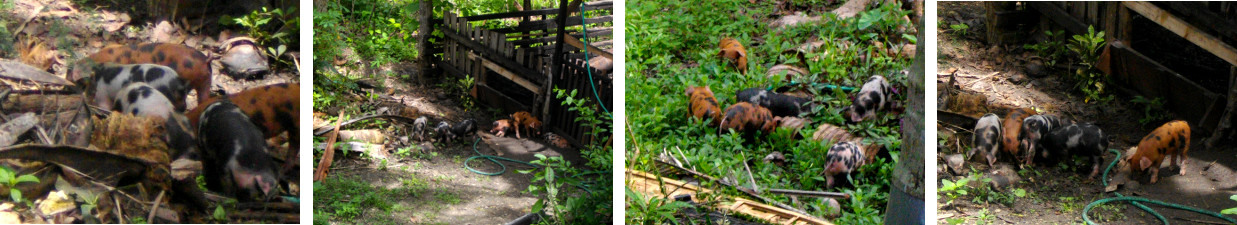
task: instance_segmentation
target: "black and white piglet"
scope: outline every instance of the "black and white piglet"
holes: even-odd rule
[[[848,122],[854,123],[875,117],[877,112],[889,107],[892,89],[890,85],[884,77],[879,75],[873,75],[862,87],[859,93],[852,99],[852,105],[843,109],[847,116],[845,117]]]
[[[119,96],[119,92],[131,83],[142,82],[152,87],[170,101],[177,111],[183,111],[185,107],[185,100],[188,89],[185,83],[172,68],[154,64],[122,64],[104,63],[93,66],[93,74],[88,85],[89,90],[93,91],[95,103],[105,110],[111,110],[112,102]]]
[[[1040,157],[1047,158],[1049,153],[1045,151],[1039,146],[1043,138],[1055,129],[1061,127],[1061,122],[1056,116],[1041,114],[1035,115],[1025,118],[1019,135],[1019,145],[1023,154],[1023,159],[1026,165],[1033,165],[1033,160],[1036,156],[1036,152],[1040,153]]]
[[[143,82],[133,82],[118,91],[114,100],[111,105],[111,109],[136,115],[154,116],[164,119],[168,119],[170,115],[175,113],[174,107],[171,101],[154,87]]]
[[[846,181],[846,176],[857,169],[864,164],[865,157],[864,153],[857,144],[850,142],[839,142],[831,147],[827,152],[824,174],[826,178],[826,188],[831,188],[835,186],[835,180],[841,179],[842,181]]]
[[[1051,152],[1053,157],[1068,161],[1065,156],[1072,155],[1076,155],[1088,157],[1092,163],[1092,169],[1088,179],[1094,178],[1099,172],[1099,168],[1103,161],[1102,156],[1104,151],[1108,146],[1108,140],[1102,130],[1098,126],[1088,123],[1082,124],[1073,124],[1055,129],[1051,132],[1040,142],[1046,150]]]
[[[414,120],[413,133],[414,136],[420,141],[424,141],[424,137],[426,129],[428,123],[428,119],[424,116],[421,116]]]
[[[275,194],[278,185],[277,166],[273,159],[267,152],[267,145],[262,132],[238,106],[225,99],[206,106],[198,123],[199,144],[203,154],[203,174],[206,178],[208,189],[219,191],[234,196],[243,201],[267,199]]]
[[[460,122],[453,126],[449,123],[445,121],[440,122],[434,131],[438,134],[439,140],[447,144],[451,143],[460,138],[468,136],[476,132],[477,128],[475,120],[467,119]]]
[[[987,161],[990,167],[995,164],[997,151],[1000,149],[1000,143],[1002,132],[1000,117],[994,114],[989,113],[979,119],[973,131],[972,142],[973,146],[971,150],[967,152],[968,157],[973,157],[977,151],[981,153]]]
[[[766,108],[770,110],[773,116],[787,116],[800,117],[802,113],[810,112],[809,99],[790,96],[769,91],[763,88],[747,88],[737,92],[736,97],[737,101],[752,103]]]

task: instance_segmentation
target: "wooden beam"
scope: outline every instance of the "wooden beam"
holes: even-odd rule
[[[525,79],[487,59],[481,57],[472,52],[469,52],[469,58],[475,60],[480,59],[482,65],[491,70],[529,90],[535,93],[540,93],[541,88],[534,84],[529,80]]]
[[[1028,2],[1026,3],[1046,15],[1046,17],[1067,29],[1070,33],[1085,33],[1087,29],[1086,24],[1074,17],[1068,12],[1066,10],[1054,5],[1054,2]]]
[[[1184,38],[1208,51],[1232,65],[1237,65],[1237,49],[1223,42],[1217,38],[1211,35],[1201,31],[1197,28],[1174,16],[1168,12],[1148,2],[1122,2],[1122,5],[1144,16],[1172,32]]]
[[[516,73],[529,75],[530,76],[542,74],[534,70],[524,67],[520,64],[510,59],[502,57],[498,51],[489,48],[480,43],[476,42],[449,29],[440,29],[446,37],[453,39],[468,49],[479,53],[486,59],[492,61],[501,66]]]
[[[611,53],[603,50],[594,46],[585,44],[579,39],[573,36],[567,35],[565,39],[566,43],[578,49],[585,49],[587,46],[587,52],[595,54],[609,59],[613,59]]]
[[[1237,27],[1237,23],[1213,12],[1208,10],[1207,3],[1201,2],[1158,2],[1155,4],[1164,5],[1170,8],[1181,17],[1192,25],[1208,28],[1207,30],[1216,34],[1222,38],[1226,38],[1232,40],[1237,40]]]
[[[1117,85],[1130,88],[1142,95],[1152,98],[1161,97],[1165,100],[1165,107],[1171,110],[1181,119],[1187,120],[1196,127],[1199,133],[1212,131],[1218,121],[1218,113],[1223,107],[1223,101],[1224,96],[1210,91],[1176,72],[1160,64],[1120,42],[1111,42],[1109,46],[1111,57],[1112,82]],[[1216,116],[1209,116],[1209,114],[1216,114]]]

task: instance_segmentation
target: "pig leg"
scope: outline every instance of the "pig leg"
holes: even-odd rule
[[[1172,154],[1171,157],[1170,161],[1171,165],[1175,166],[1180,165],[1179,168],[1180,170],[1179,175],[1183,176],[1186,175],[1186,165],[1187,159],[1181,154]],[[1179,159],[1181,162],[1179,165],[1178,162]]]
[[[296,129],[288,131],[289,139],[289,143],[288,141],[289,148],[285,154],[285,162],[284,171],[287,173],[296,173],[293,169],[298,163],[298,151],[299,153],[298,143],[299,143]]]
[[[1092,171],[1090,174],[1088,179],[1094,179],[1099,173],[1100,169],[1100,165],[1101,165],[1103,161],[1102,157],[1098,156],[1091,156],[1093,167]]]
[[[521,139],[520,130],[521,130],[520,125],[521,125],[520,122],[515,122],[514,124],[515,128],[515,132],[516,132],[517,139]]]
[[[1151,178],[1150,182],[1153,184],[1155,184],[1157,182],[1158,178],[1158,174],[1159,166],[1157,165],[1152,167],[1148,169],[1151,170]]]

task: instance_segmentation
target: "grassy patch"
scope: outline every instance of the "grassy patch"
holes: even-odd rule
[[[364,217],[364,213],[373,213],[386,214],[399,209],[406,209],[404,206],[394,204],[402,199],[414,198],[425,192],[429,186],[426,181],[416,178],[404,178],[400,180],[400,186],[392,188],[377,187],[355,177],[343,176],[336,176],[314,184],[314,224],[334,222],[350,222]],[[383,221],[395,221],[396,218],[389,218],[385,216],[370,216],[370,221],[360,222],[371,224]],[[458,204],[458,196],[455,200]],[[376,212],[369,209],[377,210]]]
[[[871,75],[885,75],[894,86],[905,86],[907,77],[895,73],[910,65],[910,59],[889,57],[879,54],[880,50],[913,42],[912,35],[899,28],[913,26],[900,18],[907,13],[894,4],[864,11],[854,18],[839,20],[828,15],[821,22],[781,29],[768,28],[768,22],[755,19],[771,14],[774,2],[751,3],[740,0],[713,1],[703,8],[698,1],[673,1],[645,1],[629,4],[627,20],[627,116],[634,140],[628,139],[628,168],[655,172],[654,160],[663,149],[682,149],[688,162],[700,172],[717,177],[741,177],[741,184],[748,184],[743,162],[777,151],[784,153],[790,162],[785,168],[755,160],[749,165],[756,183],[767,188],[837,191],[851,193],[854,198],[842,201],[842,215],[833,222],[842,224],[865,223],[881,223],[889,189],[889,182],[901,143],[897,116],[882,111],[875,119],[843,127],[852,133],[893,150],[893,158],[882,158],[852,174],[853,188],[824,190],[825,178],[822,174],[826,150],[832,143],[790,139],[790,131],[782,130],[749,142],[737,134],[718,134],[716,129],[689,118],[688,99],[683,94],[687,86],[710,86],[723,108],[734,103],[734,93],[743,88],[780,86],[789,82],[764,76],[764,71],[777,64],[798,63],[812,75],[792,79],[793,82],[828,84],[857,87]],[[821,123],[843,125],[842,108],[850,104],[849,93],[835,89],[816,93],[816,104],[807,117],[813,122],[799,132],[808,138]],[[716,57],[718,41],[726,37],[738,39],[748,50],[749,74],[741,74]],[[824,217],[825,204],[818,199],[800,198],[799,206],[815,216]],[[795,56],[781,54],[817,39],[826,42],[817,49],[804,55],[804,62]],[[782,195],[764,195],[779,202],[790,203],[790,198]],[[904,102],[904,96],[898,96],[895,102]]]

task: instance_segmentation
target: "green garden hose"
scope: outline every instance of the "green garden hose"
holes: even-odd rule
[[[1232,219],[1215,212],[1199,209],[1177,204],[1164,202],[1137,197],[1127,197],[1117,192],[1113,192],[1117,197],[1108,198],[1096,200],[1084,207],[1082,217],[1087,224],[1097,224],[1090,220],[1088,215],[1088,211],[1096,206],[1109,202],[1120,201],[1127,201],[1141,209],[1151,214],[1161,221],[1165,225],[1169,224],[1166,218],[1160,214],[1139,202],[1149,203],[1193,212],[1202,214],[1222,219],[1231,223],[1237,224],[1237,220]],[[1121,154],[1118,150],[1112,149],[1108,150],[1117,155],[1117,160],[1114,160],[1105,170],[1102,177],[1102,184],[1106,187],[1108,184],[1107,179],[1109,171],[1116,165],[1121,158]]]
[[[497,160],[508,161],[518,163],[532,167],[535,169],[540,169],[539,166],[526,162],[508,158],[481,154],[477,146],[482,139],[479,137],[474,141],[473,148],[474,152],[479,155],[467,158],[464,162],[464,167],[468,170],[475,173],[490,176],[500,175],[506,172],[507,167]],[[475,159],[485,159],[500,166],[501,170],[497,172],[486,172],[475,169],[469,166],[469,162]],[[592,182],[584,182],[586,183],[572,184],[572,186],[582,189],[591,194],[593,192],[592,188]],[[587,175],[598,174],[608,174],[610,171],[601,171],[589,170],[591,171],[586,171],[570,176],[574,178]]]
[[[587,47],[589,46],[587,38],[587,30],[584,12],[581,6],[581,12],[582,29],[581,31],[582,37],[581,41],[583,42],[585,47],[581,48],[585,54],[584,53],[585,62],[589,61],[588,51]],[[590,69],[586,69],[589,78],[589,82],[592,88],[594,94],[597,100],[599,105],[607,115],[612,115],[608,109],[604,104],[598,93],[596,85],[592,74]]]
[[[470,171],[475,173],[489,176],[493,176],[500,175],[506,172],[507,168],[504,164],[501,163],[497,160],[501,160],[508,161],[518,163],[532,167],[535,169],[540,168],[539,166],[526,162],[508,158],[501,157],[490,155],[485,155],[480,153],[476,145],[482,140],[479,136],[474,142],[473,147],[474,152],[478,154],[477,156],[473,156],[468,158],[464,161],[464,167]],[[470,160],[471,161],[475,159],[485,159],[498,165],[502,169],[497,172],[485,172],[472,168],[469,164]]]

